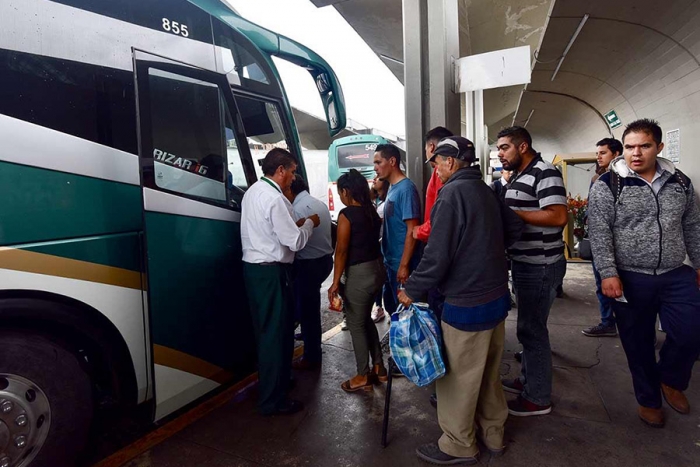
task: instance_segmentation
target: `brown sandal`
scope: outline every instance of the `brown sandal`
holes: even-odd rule
[[[373,387],[371,375],[366,375],[366,382],[357,386],[352,386],[352,380],[359,377],[359,375],[346,381],[341,384],[341,388],[346,392],[350,393],[360,391],[362,390],[368,392],[373,390]]]
[[[384,383],[388,381],[388,373],[386,367],[382,364],[375,364],[371,370],[371,374],[374,378],[376,383]]]

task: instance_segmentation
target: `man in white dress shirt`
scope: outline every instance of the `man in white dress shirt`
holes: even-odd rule
[[[296,253],[294,264],[294,287],[296,303],[296,320],[300,322],[302,337],[304,344],[304,354],[302,359],[293,364],[293,368],[299,370],[312,370],[320,368],[322,359],[321,344],[322,325],[320,312],[321,304],[320,290],[323,283],[333,269],[333,248],[331,234],[331,219],[329,210],[326,204],[310,195],[307,183],[301,176],[297,174],[290,187],[288,199],[292,202],[294,219],[298,220],[316,214],[320,219],[320,226],[316,229],[305,247],[300,251]]]
[[[303,409],[303,404],[288,397],[293,351],[293,320],[294,305],[291,276],[294,254],[305,247],[314,229],[320,222],[318,215],[312,215],[295,223],[291,203],[281,194],[293,181],[297,165],[293,156],[285,149],[275,148],[265,156],[262,166],[264,176],[249,188],[242,200],[241,231],[244,279],[252,316],[258,349],[259,383],[258,410],[266,415],[295,413]]]

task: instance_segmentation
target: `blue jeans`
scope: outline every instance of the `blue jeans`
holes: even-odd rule
[[[656,276],[618,270],[627,303],[612,301],[621,342],[625,351],[633,382],[636,399],[641,406],[655,408],[662,407],[660,383],[681,391],[687,390],[692,373],[693,366],[700,352],[700,293],[696,279],[696,272],[690,266],[683,266],[669,272]],[[667,337],[659,353],[659,360],[657,364],[654,344],[656,319],[657,313]]]
[[[527,400],[537,405],[545,406],[551,404],[552,372],[552,361],[547,322],[551,306],[555,299],[557,286],[562,283],[566,268],[566,260],[563,258],[556,263],[547,265],[526,263],[513,260],[512,265],[512,274],[517,297],[518,316],[517,325],[517,337],[523,346],[522,363],[522,372],[520,379],[524,386],[522,397]]]
[[[383,287],[383,295],[384,309],[390,316],[397,310],[399,303],[397,297],[398,282],[397,279],[397,270],[392,269],[389,265],[385,263],[385,267],[387,275],[386,281]]]
[[[614,327],[616,324],[615,318],[613,312],[612,304],[613,300],[603,294],[601,286],[602,279],[593,262],[592,264],[596,287],[596,294],[598,298],[602,325],[606,327]]]

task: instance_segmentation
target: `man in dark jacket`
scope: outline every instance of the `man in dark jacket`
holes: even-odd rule
[[[417,449],[418,458],[435,464],[475,463],[479,453],[475,430],[478,425],[481,440],[490,451],[498,453],[504,449],[503,434],[508,411],[500,380],[499,369],[504,345],[505,321],[510,305],[505,249],[519,238],[524,224],[515,213],[504,205],[483,181],[479,166],[470,166],[476,159],[474,145],[463,137],[448,137],[440,141],[433,155],[439,177],[445,183],[431,212],[432,230],[421,261],[399,294],[399,301],[406,306],[436,287],[445,297],[441,325],[448,368],[447,375],[437,381],[438,417],[443,434],[437,443],[426,444]]]
[[[700,212],[690,180],[673,166],[672,162],[657,156],[663,149],[661,129],[654,120],[642,119],[629,124],[623,134],[623,156],[612,161],[610,170],[599,178],[590,191],[589,233],[595,265],[601,276],[603,294],[615,300],[613,306],[621,342],[626,354],[639,407],[638,414],[642,421],[653,427],[663,427],[662,396],[673,409],[682,414],[689,413],[689,403],[683,392],[687,389],[700,348]],[[657,364],[654,342],[657,314],[667,335]],[[687,254],[693,266],[683,265]]]

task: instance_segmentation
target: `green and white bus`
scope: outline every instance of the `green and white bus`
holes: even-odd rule
[[[255,371],[255,347],[241,268],[240,203],[245,190],[258,178],[252,153],[282,145],[300,159],[300,173],[304,173],[300,144],[290,106],[272,59],[276,55],[310,71],[325,107],[330,134],[334,135],[346,126],[343,94],[334,72],[322,58],[302,45],[244,20],[219,0],[0,0],[0,319],[0,467],[68,466],[83,446],[94,414],[102,407],[142,407],[157,421],[225,384],[240,380]]]

